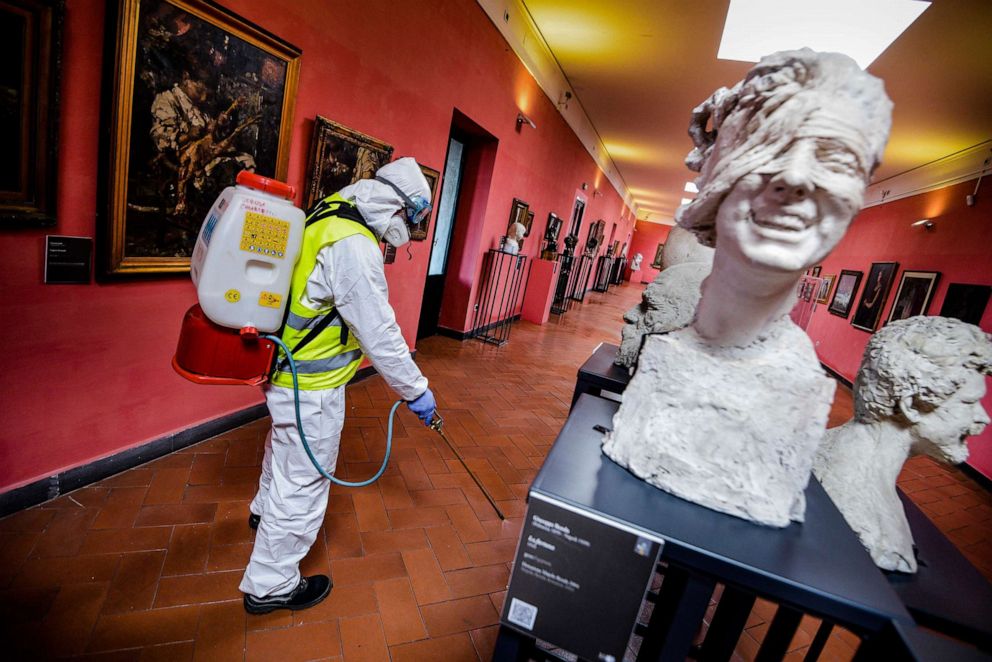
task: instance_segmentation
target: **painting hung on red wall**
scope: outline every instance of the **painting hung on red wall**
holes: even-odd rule
[[[898,263],[892,262],[872,263],[866,283],[851,323],[856,328],[871,332],[876,330],[896,273],[898,268]]]
[[[56,186],[58,146],[58,105],[60,74],[62,25],[65,9],[63,0],[7,0],[0,4],[0,41],[4,46],[4,65],[0,70],[0,144],[4,147],[0,152],[0,220],[3,224],[48,226],[55,224]]]
[[[816,298],[816,303],[827,304],[829,300],[831,290],[837,275],[825,275],[822,277]]]
[[[846,318],[849,314],[855,296],[858,290],[858,287],[863,276],[863,272],[852,270],[842,270],[832,299],[828,307],[828,312]]]
[[[431,193],[432,209],[438,208],[437,191],[437,186],[440,176],[440,172],[422,165],[419,167],[427,180]],[[412,241],[423,241],[427,239],[428,235],[430,219],[433,212],[430,212],[427,217],[419,223],[411,226],[410,233],[410,237]]]
[[[940,312],[940,316],[956,318],[971,324],[978,325],[981,321],[992,292],[992,286],[975,284],[951,283],[948,287]]]
[[[112,89],[105,122],[110,129],[104,151],[107,175],[103,180],[108,240],[104,246],[106,270],[111,273],[178,272],[189,270],[189,261],[202,221],[218,194],[233,182],[242,168],[284,181],[286,177],[293,112],[301,51],[213,3],[202,0],[121,0],[116,18],[117,61],[113,62]]]
[[[655,269],[661,269],[664,247],[665,244],[662,242],[658,244],[656,249],[656,253],[652,262],[650,266]]]
[[[394,148],[389,144],[318,115],[315,121],[310,151],[306,192],[304,198],[305,209],[309,209],[322,199],[359,180],[373,177],[378,169],[390,161]]]
[[[936,272],[904,271],[887,322],[905,319],[915,316],[925,314],[934,292],[940,274]]]

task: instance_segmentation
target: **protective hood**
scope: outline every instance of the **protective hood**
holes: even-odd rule
[[[342,189],[340,195],[354,203],[374,234],[381,240],[389,227],[391,219],[404,208],[404,202],[401,196],[387,184],[371,179],[363,179]],[[404,157],[381,167],[375,175],[388,180],[410,197],[421,196],[430,201],[431,191],[425,178],[413,157]]]

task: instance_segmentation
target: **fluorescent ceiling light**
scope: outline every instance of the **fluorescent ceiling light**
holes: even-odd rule
[[[692,193],[698,193],[697,185],[693,182],[687,182],[684,187],[684,191]]]
[[[766,55],[779,51],[808,47],[816,51],[839,52],[849,55],[863,68],[867,68],[890,44],[930,6],[930,1],[914,0],[731,0],[718,55],[720,59],[756,62]]]

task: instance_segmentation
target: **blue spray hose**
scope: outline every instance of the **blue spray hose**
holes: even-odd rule
[[[404,401],[397,400],[391,407],[388,421],[385,456],[379,470],[370,478],[364,481],[352,482],[341,480],[328,473],[320,464],[314,455],[306,439],[301,418],[299,398],[298,373],[293,355],[280,338],[272,335],[261,335],[265,338],[277,344],[284,351],[289,363],[293,381],[296,422],[302,444],[312,464],[322,476],[336,484],[348,487],[363,487],[371,484],[380,478],[386,469],[391,452],[394,416],[397,409]]]

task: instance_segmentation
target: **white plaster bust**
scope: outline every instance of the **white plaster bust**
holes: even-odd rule
[[[917,571],[912,535],[896,490],[896,480],[908,455],[926,454],[941,462],[957,465],[968,458],[967,436],[979,434],[991,420],[980,403],[986,391],[985,375],[992,374],[992,340],[980,328],[952,318],[918,316],[891,323],[875,334],[867,344],[854,387],[855,417],[842,426],[828,430],[815,458],[813,471],[880,568],[909,573]]]
[[[637,363],[644,334],[669,332],[684,327],[691,322],[700,298],[701,283],[711,270],[714,252],[712,248],[701,245],[691,232],[677,226],[669,233],[662,259],[663,269],[645,289],[641,303],[626,312],[623,319],[626,323],[621,332],[621,343],[614,362],[633,370]]]
[[[716,250],[712,271],[702,284],[702,295],[692,325],[674,332],[646,336],[636,372],[626,391],[603,450],[612,459],[655,486],[703,506],[778,528],[805,517],[804,495],[814,454],[824,432],[835,385],[823,372],[808,336],[788,319],[797,283],[806,268],[821,262],[837,244],[861,206],[866,185],[881,156],[891,123],[891,105],[880,81],[863,71],[848,56],[804,50],[776,53],[763,59],[731,90],[721,89],[694,111],[690,132],[696,147],[685,162],[700,173],[698,197],[677,211],[678,223]]]
[[[523,239],[526,232],[526,227],[522,224],[518,222],[513,222],[508,229],[506,242],[504,248],[505,252],[517,254],[519,250],[519,242]]]

